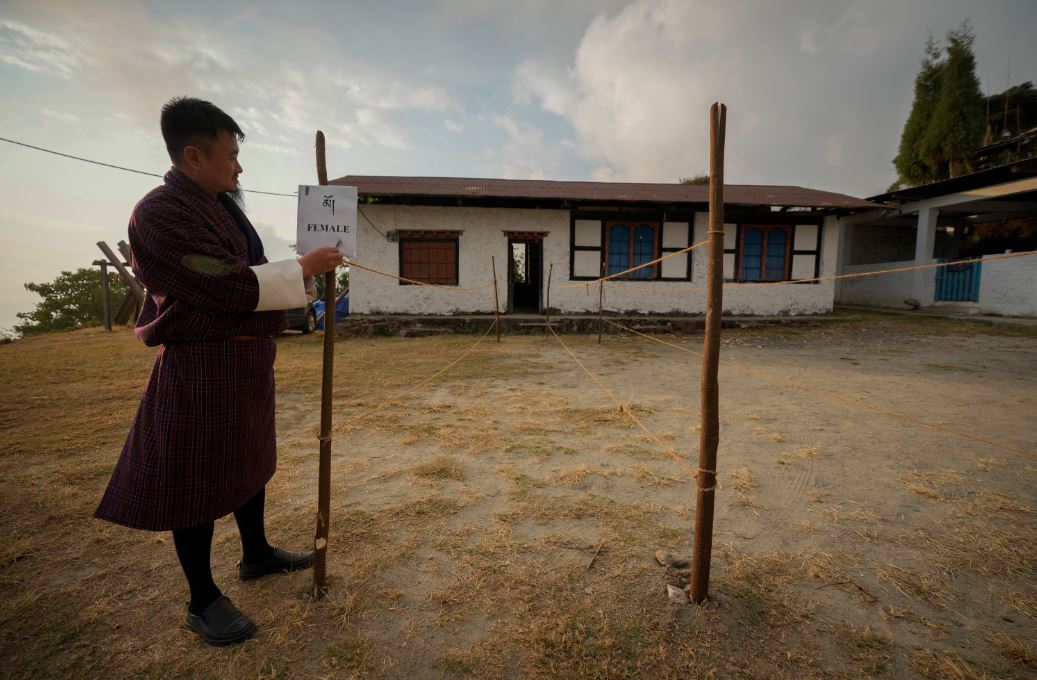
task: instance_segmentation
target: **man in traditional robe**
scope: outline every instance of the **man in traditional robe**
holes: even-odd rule
[[[284,309],[306,306],[306,278],[332,270],[343,261],[336,248],[317,248],[296,259],[267,262],[260,238],[235,199],[239,191],[238,143],[245,136],[232,118],[208,101],[179,97],[164,105],[160,126],[172,163],[163,184],[146,195],[134,208],[128,227],[135,274],[149,292],[136,325],[136,334],[146,345],[160,347],[143,399],[96,517],[133,528],[172,532],[176,551],[191,590],[185,624],[208,643],[221,645],[242,641],[253,634],[256,625],[223,594],[213,581],[210,564],[214,520],[234,512],[244,552],[237,569],[242,580],[309,567],[313,552],[291,552],[268,545],[264,528],[265,486],[275,471],[274,375],[275,335],[286,328]]]

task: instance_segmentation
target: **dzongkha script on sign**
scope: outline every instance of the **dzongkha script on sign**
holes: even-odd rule
[[[357,187],[300,185],[298,195],[297,254],[302,255],[314,248],[325,246],[335,247],[347,258],[356,258],[357,201],[358,197]]]

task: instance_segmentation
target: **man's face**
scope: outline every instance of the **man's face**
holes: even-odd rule
[[[185,148],[185,159],[191,167],[195,179],[204,189],[214,194],[237,191],[238,187],[238,177],[243,171],[238,161],[239,147],[235,137],[231,132],[222,131],[217,138],[206,145],[209,149],[193,147]]]

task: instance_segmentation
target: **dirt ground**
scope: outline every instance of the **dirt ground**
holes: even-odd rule
[[[657,564],[657,549],[689,554],[696,492],[689,475],[609,401],[554,340],[538,336],[489,337],[448,373],[361,421],[348,421],[440,369],[474,343],[476,336],[341,339],[336,350],[336,398],[329,598],[319,604],[305,598],[311,571],[240,584],[234,571],[240,548],[232,518],[217,521],[213,560],[216,582],[260,627],[254,639],[233,648],[209,648],[180,626],[187,594],[168,533],[137,532],[91,519],[118,455],[155,355],[124,329],[110,335],[95,329],[31,338],[0,347],[0,676],[10,677],[741,678],[1023,678],[1037,673],[1037,417],[1037,333],[1034,329],[857,313],[812,326],[727,330],[721,357],[994,442],[976,442],[727,367],[721,368],[721,440],[710,602],[702,606],[671,604],[665,586],[686,583],[686,572]],[[697,467],[699,357],[636,336],[613,336],[599,346],[594,336],[563,336],[575,354],[665,442]],[[283,335],[278,344],[279,469],[268,490],[268,534],[274,544],[300,550],[312,541],[315,508],[321,343],[319,336]],[[701,337],[665,336],[665,340],[696,351]]]

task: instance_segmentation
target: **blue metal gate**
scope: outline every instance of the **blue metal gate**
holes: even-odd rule
[[[936,280],[935,301],[967,301],[978,302],[981,276],[981,261],[967,261],[962,263],[941,267],[936,270]],[[951,262],[945,259],[940,262]]]

